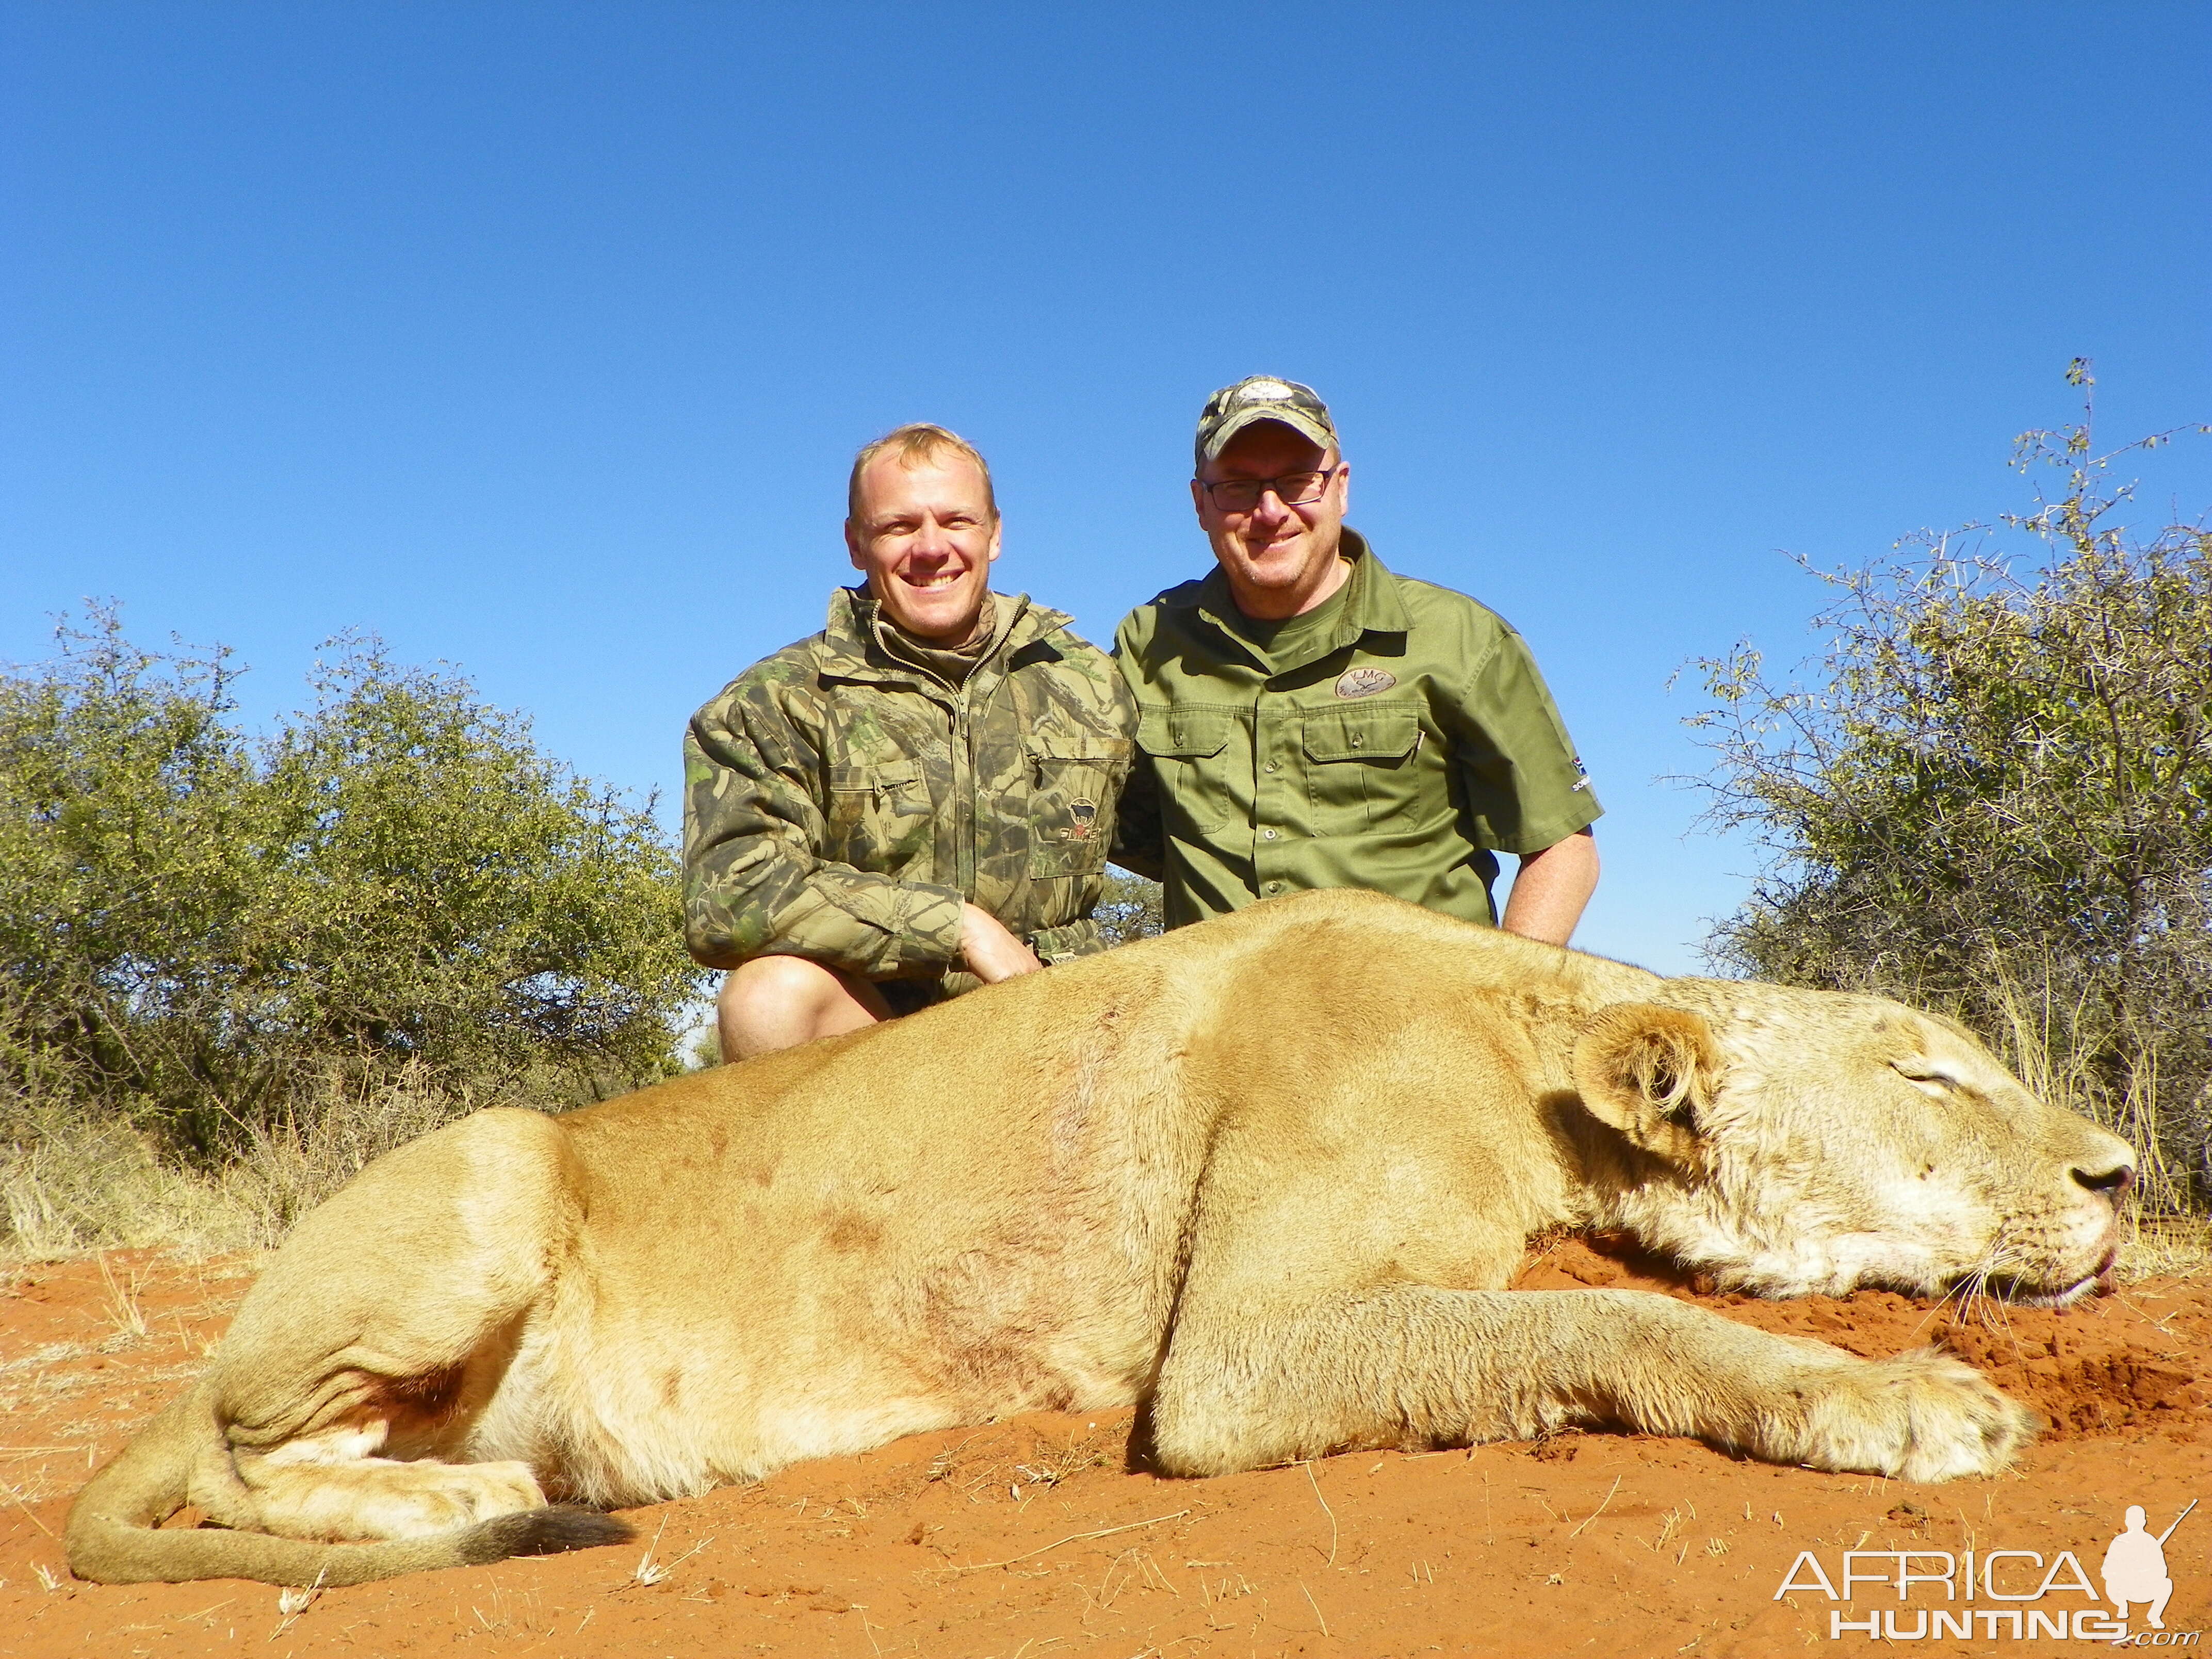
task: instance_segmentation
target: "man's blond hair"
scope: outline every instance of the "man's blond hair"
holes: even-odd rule
[[[982,477],[990,517],[994,522],[1000,518],[989,466],[980,453],[969,443],[949,429],[933,423],[917,422],[902,425],[862,447],[854,458],[848,482],[848,522],[859,523],[861,480],[864,471],[875,460],[887,453],[894,453],[900,465],[910,471],[950,453],[972,461]]]

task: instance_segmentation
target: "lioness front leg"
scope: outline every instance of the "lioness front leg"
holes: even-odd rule
[[[1691,1436],[1770,1461],[1930,1481],[1997,1471],[2034,1432],[2034,1419],[1969,1367],[1928,1350],[1870,1363],[1817,1341],[1768,1334],[1662,1296],[1631,1291],[1486,1293],[1405,1285],[1327,1294],[1298,1305],[1270,1307],[1185,1296],[1152,1404],[1152,1442],[1162,1468],[1180,1474],[1214,1474],[1355,1448],[1409,1447],[1538,1437],[1569,1425],[1612,1423],[1655,1433]]]

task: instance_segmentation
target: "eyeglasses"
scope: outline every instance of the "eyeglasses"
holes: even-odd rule
[[[1308,504],[1321,498],[1333,477],[1343,469],[1340,465],[1321,471],[1299,471],[1273,478],[1200,481],[1215,510],[1225,513],[1244,513],[1256,508],[1263,495],[1272,490],[1285,506]]]

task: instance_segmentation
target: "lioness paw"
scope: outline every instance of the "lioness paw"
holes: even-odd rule
[[[355,1536],[394,1539],[428,1536],[507,1516],[544,1510],[548,1501],[528,1467],[517,1462],[453,1465],[428,1462],[367,1466],[353,1495]]]
[[[1930,1483],[2000,1472],[2035,1434],[2039,1423],[2033,1414],[2007,1397],[1972,1368],[1932,1348],[1860,1365],[1823,1379],[1810,1389],[1802,1461],[1813,1467],[1842,1472],[1875,1473]]]

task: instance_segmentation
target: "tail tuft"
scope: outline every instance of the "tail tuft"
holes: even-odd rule
[[[572,1506],[555,1505],[499,1517],[468,1528],[460,1543],[464,1559],[471,1565],[486,1564],[516,1556],[551,1554],[623,1543],[635,1538],[635,1530],[628,1522],[601,1512]]]

